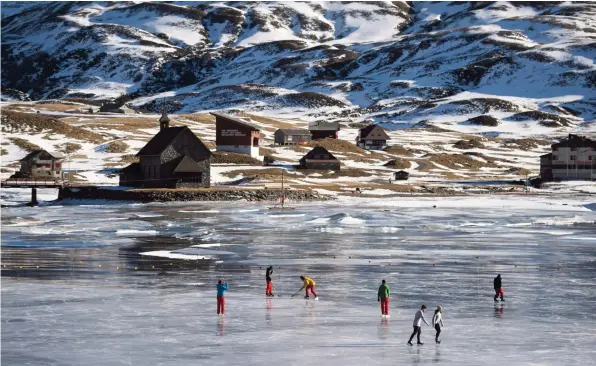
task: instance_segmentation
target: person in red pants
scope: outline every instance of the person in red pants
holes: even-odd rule
[[[275,295],[272,293],[273,289],[271,274],[273,273],[273,267],[271,266],[267,268],[266,273],[266,296],[274,297],[273,296]]]
[[[219,314],[223,315],[225,312],[225,295],[228,290],[228,286],[226,282],[222,280],[219,280],[217,286],[217,314]]]
[[[382,316],[389,317],[389,300],[390,292],[389,288],[386,284],[386,280],[384,278],[381,285],[378,290],[378,302],[380,302],[381,306],[381,308]]]
[[[310,291],[315,296],[315,300],[318,300],[318,296],[316,292],[315,291],[315,285],[316,285],[315,281],[308,277],[302,276],[299,278],[303,281],[303,285],[298,292],[299,292],[303,289],[305,289],[306,293],[305,299],[309,299],[310,295]]]

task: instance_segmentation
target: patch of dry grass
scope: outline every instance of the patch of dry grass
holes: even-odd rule
[[[524,150],[531,150],[536,148],[540,146],[548,146],[552,144],[552,142],[546,140],[527,138],[521,139],[507,139],[503,141],[503,146],[509,148],[518,148]]]
[[[517,167],[511,167],[505,171],[505,173],[510,174],[521,176],[525,176],[533,174],[533,171],[529,169],[525,168]]]
[[[384,166],[389,167],[395,169],[408,169],[412,166],[411,165],[410,161],[404,159],[398,158],[396,158],[384,164]]]
[[[11,137],[9,138],[8,138],[12,143],[20,148],[25,151],[30,152],[32,151],[41,149],[41,147],[26,140],[21,138]]]
[[[429,154],[425,157],[427,157],[429,162],[432,162],[448,168],[457,170],[462,169],[477,170],[484,167],[497,167],[494,163],[488,161],[484,162],[474,159],[467,155],[463,154]]]
[[[348,153],[346,152],[357,153],[364,155],[368,155],[367,154],[366,150],[360,148],[354,144],[348,141],[337,139],[328,138],[324,139],[312,141],[302,146],[306,146],[313,147],[320,146],[326,148],[328,151],[333,152]]]
[[[2,148],[1,150],[0,148],[0,156],[8,155],[8,151],[6,149]]]
[[[139,162],[139,158],[136,155],[132,154],[125,154],[127,155],[123,155],[120,157],[120,161],[123,163],[132,163]]]
[[[150,129],[159,127],[159,123],[156,119],[144,117],[136,118],[137,117],[123,118],[116,117],[114,118],[99,118],[76,122],[79,124],[84,123],[86,127],[94,129],[108,129],[126,132],[141,132],[140,129]],[[170,126],[174,127],[176,124],[170,122]]]
[[[400,145],[392,145],[385,148],[384,151],[390,154],[408,156],[412,156],[412,153],[407,149]]]
[[[2,125],[1,128],[3,132],[9,132],[13,133],[18,132],[34,133],[49,132],[62,135],[71,138],[88,141],[95,143],[100,143],[104,141],[105,137],[99,134],[87,130],[80,127],[73,126],[49,116],[3,110],[1,116]]]
[[[241,117],[248,117],[255,121],[256,121],[265,125],[271,129],[276,130],[282,128],[297,128],[295,124],[284,122],[279,120],[247,113],[242,112],[238,115]]]
[[[80,105],[69,104],[53,103],[41,103],[37,104],[36,102],[35,107],[37,109],[39,109],[51,111],[58,111],[62,112],[71,111],[82,109],[86,109],[90,108],[88,106]]]
[[[61,145],[59,150],[65,153],[66,154],[70,154],[81,149],[82,147],[83,146],[77,143],[67,142]]]
[[[481,140],[478,138],[469,138],[471,139],[463,140],[459,140],[452,145],[456,148],[465,150],[477,148],[483,148],[485,147]]]
[[[123,141],[117,140],[113,141],[108,144],[105,150],[108,153],[125,153],[129,146],[125,143]]]
[[[248,155],[229,152],[215,151],[217,152],[213,152],[212,159],[212,164],[234,164],[245,165],[262,166],[263,162]]]
[[[178,115],[182,118],[190,120],[196,122],[215,126],[215,118],[213,115],[206,113],[203,113],[199,114],[184,114]]]

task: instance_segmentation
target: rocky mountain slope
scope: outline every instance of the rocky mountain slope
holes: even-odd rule
[[[454,131],[506,136],[545,135],[570,131],[594,131],[596,103],[596,4],[588,2],[237,2],[222,3],[180,2],[70,2],[22,3],[2,2],[2,98],[39,99],[84,98],[102,100],[119,97],[142,110],[157,111],[163,98],[169,101],[172,112],[189,113],[214,109],[236,109],[266,115],[285,115],[309,120],[332,119],[344,123],[375,121],[389,127],[436,125]]]

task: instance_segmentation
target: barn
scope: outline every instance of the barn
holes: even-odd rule
[[[309,130],[303,129],[278,129],[274,134],[274,143],[280,145],[284,145],[301,144],[306,143],[311,141],[311,134]]]
[[[305,169],[329,170],[340,171],[340,161],[327,150],[324,147],[318,146],[308,152],[305,156],[300,159],[300,168]]]
[[[340,128],[339,122],[332,122],[316,121],[309,124],[309,130],[311,134],[313,140],[329,138],[337,139]]]

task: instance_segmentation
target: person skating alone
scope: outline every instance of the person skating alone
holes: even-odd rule
[[[502,285],[501,276],[499,273],[493,282],[495,292],[494,301],[498,301],[498,297],[500,296],[501,301],[504,301],[504,292],[502,288]]]
[[[303,285],[298,292],[302,291],[302,289],[305,289],[306,295],[305,294],[305,299],[309,299],[310,297],[310,291],[315,296],[315,300],[318,300],[318,296],[316,292],[315,291],[315,286],[316,284],[314,280],[308,277],[302,276],[299,277],[303,281]]]
[[[441,332],[441,327],[443,327],[442,316],[442,307],[440,306],[439,305],[435,311],[432,321],[432,323],[436,331],[435,341],[438,345],[442,342],[438,339]]]
[[[384,278],[378,290],[378,302],[380,302],[382,315],[388,317],[389,315],[389,300],[390,292],[389,288],[386,284],[386,280]]]
[[[420,339],[421,333],[421,322],[424,321],[425,325],[429,325],[424,317],[424,313],[427,307],[423,304],[420,309],[416,312],[413,324],[414,329],[407,344],[411,346],[414,346],[411,342],[414,336],[417,335],[417,344],[419,345],[423,345],[423,344]]]
[[[217,314],[219,314],[223,315],[225,312],[225,295],[228,290],[228,286],[226,282],[222,280],[219,280],[217,286]]]
[[[275,295],[271,292],[273,291],[273,287],[272,280],[271,276],[273,272],[273,268],[274,267],[270,266],[266,269],[266,296],[274,297],[273,296]]]

